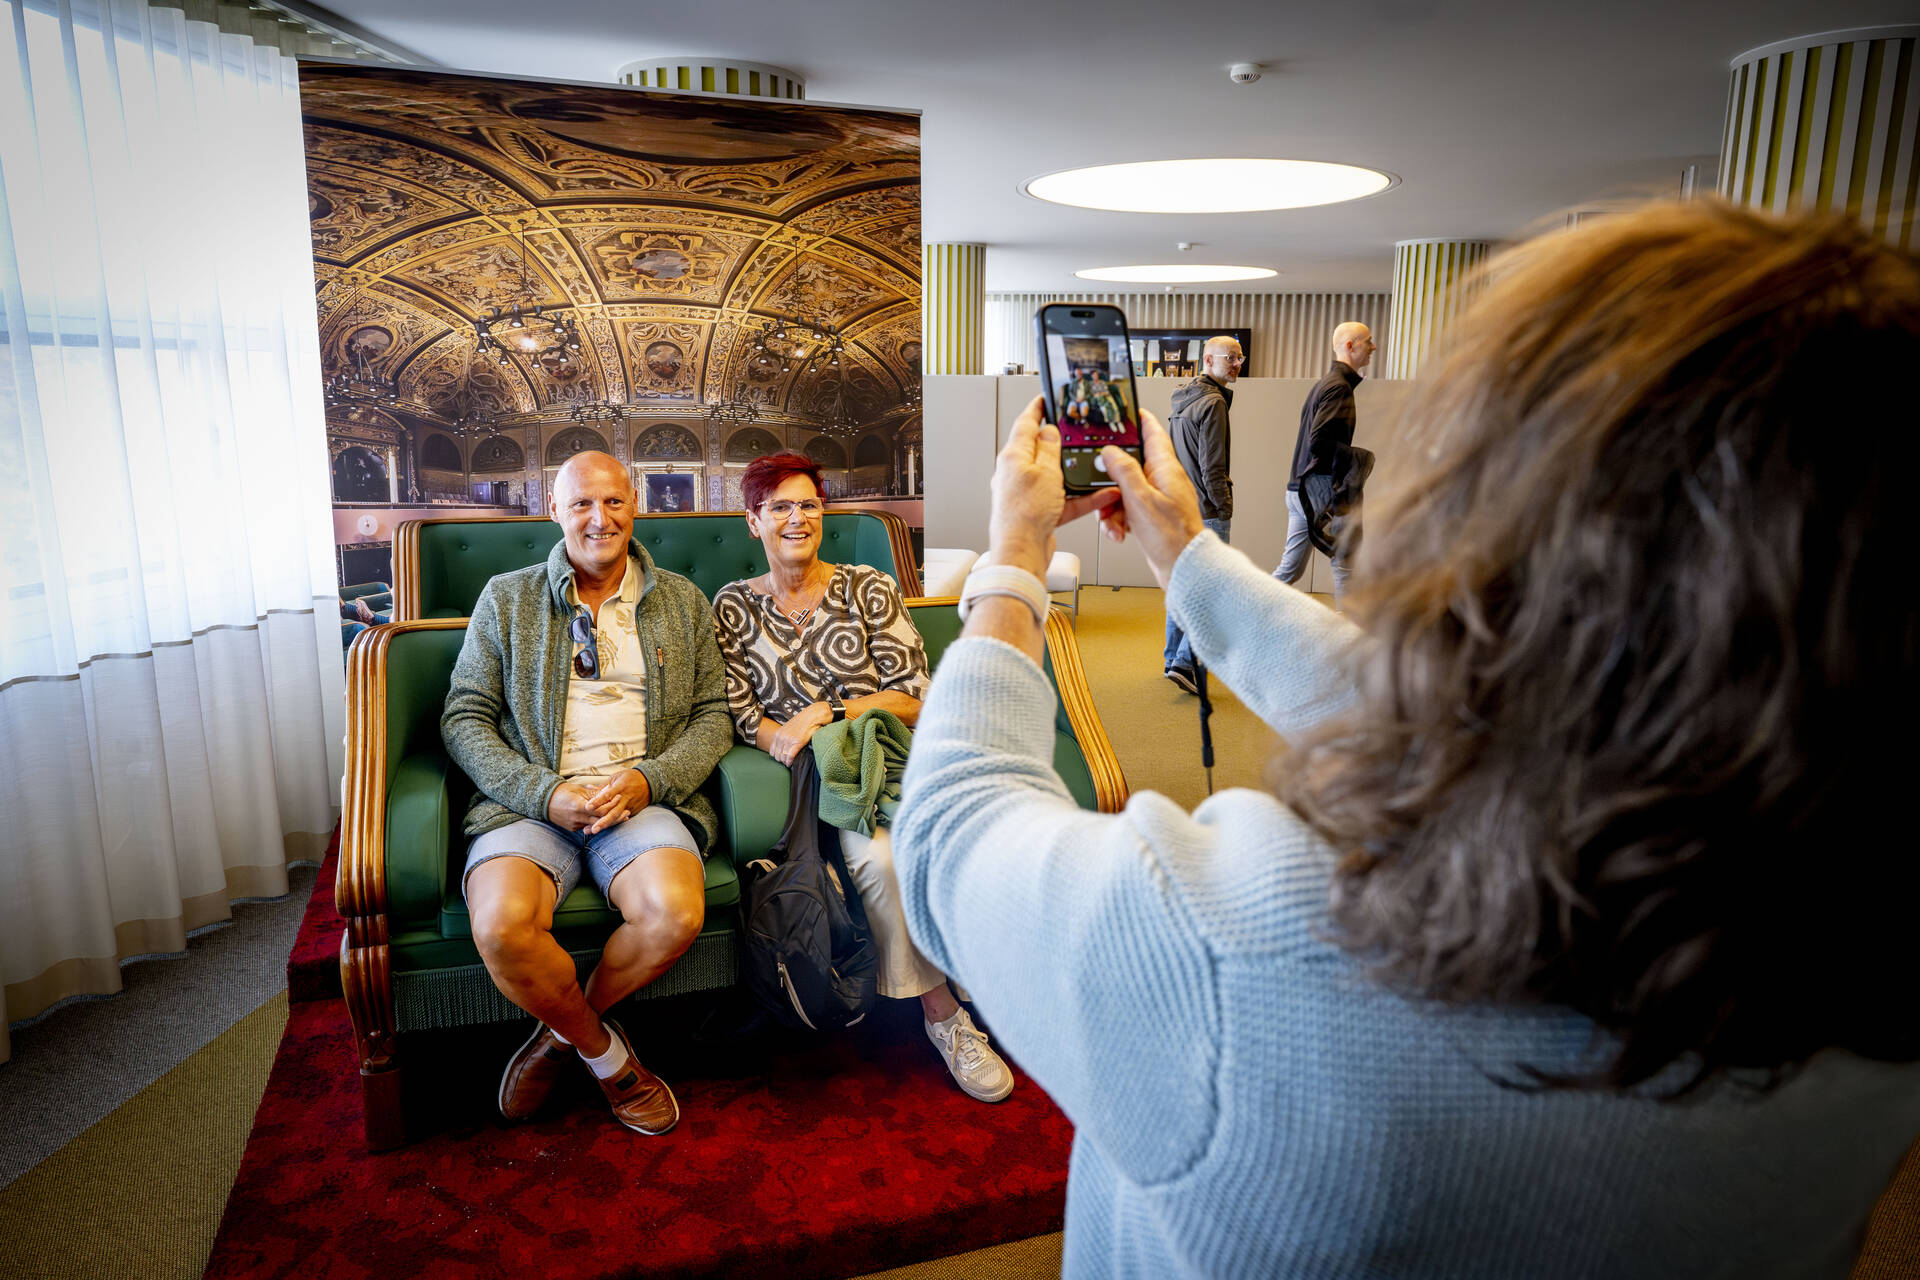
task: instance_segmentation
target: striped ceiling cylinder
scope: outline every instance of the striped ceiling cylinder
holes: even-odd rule
[[[761,98],[804,99],[806,82],[795,72],[776,66],[727,58],[676,55],[636,59],[621,66],[617,74],[618,83],[650,89],[692,91]]]
[[[1802,37],[1754,49],[1734,59],[1719,170],[1719,193],[1734,203],[1778,213],[1802,210],[1847,212],[1891,244],[1911,250],[1916,197],[1920,195],[1920,163],[1916,163],[1916,135],[1920,133],[1920,87],[1914,76],[1920,25],[1842,30]]]
[[[923,245],[923,371],[928,374],[983,374],[984,294],[984,244],[939,243]]]
[[[1492,247],[1485,240],[1423,239],[1397,242],[1387,339],[1382,343],[1386,353],[1382,375],[1389,379],[1412,379],[1441,344],[1451,326],[1481,285],[1479,271]]]

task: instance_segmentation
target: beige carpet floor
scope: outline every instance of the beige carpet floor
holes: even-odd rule
[[[283,991],[0,1192],[0,1275],[12,1280],[144,1280],[201,1275],[288,1015]],[[1206,796],[1207,782],[1200,767],[1196,702],[1161,678],[1161,593],[1149,589],[1083,589],[1076,632],[1094,696],[1131,790],[1157,789],[1190,808]],[[1913,1280],[1920,1275],[1920,1144],[1916,1146],[1879,1206],[1852,1280]],[[880,1273],[863,1280],[1037,1280],[1060,1274],[1061,1236],[1054,1234]],[[1279,742],[1231,693],[1215,681],[1213,728],[1216,756],[1213,787],[1260,786]]]

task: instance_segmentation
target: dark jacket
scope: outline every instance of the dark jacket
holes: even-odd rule
[[[481,590],[456,663],[440,729],[449,754],[479,788],[464,822],[466,834],[473,837],[525,817],[545,820],[549,799],[563,779],[556,773],[573,648],[567,629],[574,612],[565,595],[575,573],[562,539],[544,563],[496,576]],[[718,834],[717,814],[700,788],[734,740],[726,696],[725,675],[709,603],[696,585],[681,575],[658,569],[636,539],[628,545],[643,574],[636,619],[647,664],[646,757],[633,766],[648,780],[652,803],[667,806],[688,822],[703,848]]]
[[[1170,432],[1177,456],[1198,491],[1203,519],[1229,520],[1233,513],[1232,483],[1229,475],[1231,450],[1229,416],[1232,392],[1211,377],[1204,374],[1174,392]]]
[[[1345,362],[1334,360],[1328,372],[1310,391],[1303,406],[1293,462],[1287,488],[1297,490],[1302,477],[1310,473],[1334,476],[1345,464],[1341,454],[1351,448],[1357,420],[1353,389],[1361,380],[1361,375]]]

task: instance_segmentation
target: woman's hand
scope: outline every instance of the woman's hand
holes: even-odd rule
[[[783,765],[791,766],[799,751],[806,747],[817,729],[832,721],[832,710],[826,703],[817,702],[804,708],[779,727],[768,747],[769,754]]]
[[[1109,475],[1116,480],[1122,500],[1119,507],[1102,515],[1108,535],[1118,540],[1133,532],[1159,585],[1165,589],[1174,563],[1191,540],[1204,529],[1197,494],[1177,456],[1165,428],[1152,415],[1143,413],[1144,470],[1127,452],[1110,445],[1102,453]]]
[[[1091,511],[1114,508],[1119,496],[1112,488],[1069,498],[1063,488],[1058,430],[1042,420],[1042,400],[1036,396],[1013,424],[1005,447],[1000,451],[992,483],[993,507],[990,521],[988,561],[1023,568],[1044,580],[1052,554],[1054,528]]]

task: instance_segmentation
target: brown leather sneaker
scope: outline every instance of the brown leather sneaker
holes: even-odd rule
[[[616,1119],[627,1128],[644,1135],[655,1136],[669,1132],[680,1119],[677,1103],[667,1084],[640,1064],[624,1031],[617,1022],[607,1019],[604,1024],[627,1048],[629,1059],[627,1066],[614,1079],[597,1081],[609,1101]]]
[[[500,1084],[498,1102],[501,1114],[510,1121],[520,1121],[531,1117],[547,1100],[560,1073],[570,1061],[578,1061],[576,1051],[558,1040],[544,1023],[537,1023],[528,1041],[509,1060]]]

